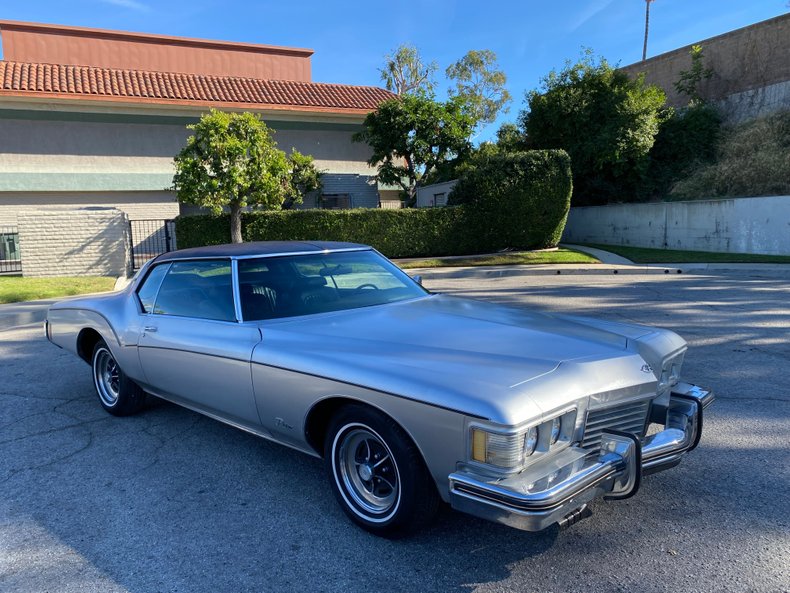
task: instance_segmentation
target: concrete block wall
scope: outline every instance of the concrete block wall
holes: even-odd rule
[[[714,74],[710,79],[702,82],[699,88],[706,99],[715,101],[723,99],[731,95],[790,81],[790,12],[752,25],[697,42],[703,49],[705,67],[711,68]],[[691,63],[691,44],[666,53],[624,67],[621,69],[633,77],[644,72],[646,82],[660,86],[667,92],[668,104],[678,107],[687,104],[687,97],[678,94],[674,86],[682,70],[689,70]],[[785,93],[787,87],[776,87],[773,92],[782,94],[781,106],[788,107],[788,97]]]
[[[128,275],[130,271],[130,242],[128,217],[124,212],[113,208],[84,208],[77,210],[45,210],[20,212],[17,217],[23,269],[23,276],[29,277],[42,276],[117,276]]]
[[[571,208],[562,241],[566,243],[594,243],[665,249],[780,255],[790,255],[790,196],[775,196],[658,203],[609,205],[605,206]]]

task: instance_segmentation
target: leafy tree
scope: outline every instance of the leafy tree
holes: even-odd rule
[[[704,104],[705,100],[700,91],[700,83],[704,80],[710,79],[713,75],[713,70],[710,68],[705,68],[703,63],[704,59],[703,51],[701,45],[693,45],[690,51],[691,61],[691,66],[689,70],[681,70],[679,74],[679,79],[674,83],[674,87],[677,92],[688,97],[690,107]]]
[[[559,148],[566,150],[571,157],[574,183],[573,204],[577,205],[603,203],[611,200],[626,201],[633,198],[645,172],[648,155],[662,119],[665,94],[659,87],[645,85],[643,76],[633,80],[624,73],[612,67],[602,57],[597,63],[589,49],[576,64],[567,63],[561,71],[552,71],[542,81],[542,92],[534,90],[527,94],[527,107],[520,113],[519,122],[526,135],[527,147],[540,149]]]
[[[446,73],[447,78],[455,82],[455,88],[451,88],[449,92],[450,97],[458,97],[465,101],[469,110],[477,125],[492,123],[501,112],[507,112],[507,106],[512,100],[511,95],[505,87],[507,80],[505,73],[498,68],[496,54],[490,50],[471,50],[459,60],[447,68]]]
[[[353,136],[355,141],[368,143],[372,149],[372,155],[368,162],[372,166],[378,166],[378,180],[385,184],[399,185],[407,195],[407,203],[412,206],[416,198],[417,185],[471,150],[469,140],[474,124],[472,117],[464,110],[463,102],[454,97],[443,104],[425,96],[404,95],[380,104],[377,110],[369,114],[363,122],[364,129]]]
[[[385,67],[379,70],[381,78],[387,89],[399,95],[410,94],[424,94],[429,96],[433,95],[435,84],[433,77],[438,67],[434,61],[425,65],[416,47],[409,45],[402,45],[386,57]]]
[[[496,133],[496,144],[499,149],[512,152],[524,150],[525,144],[525,138],[522,132],[516,124],[508,122],[502,125]]]
[[[292,166],[284,152],[277,149],[270,130],[259,117],[250,113],[229,113],[213,110],[202,116],[199,122],[188,126],[195,133],[187,139],[186,145],[175,158],[175,171],[173,187],[180,202],[208,208],[217,215],[227,208],[230,212],[232,242],[241,243],[241,211],[248,206],[264,209],[279,209],[286,197],[294,192],[291,184]]]
[[[715,161],[722,134],[720,113],[708,104],[698,104],[681,110],[667,109],[667,116],[661,124],[653,146],[650,152],[647,173],[639,192],[641,198],[666,198],[676,182],[687,176],[696,169]]]
[[[318,169],[315,165],[313,157],[309,155],[304,155],[293,148],[289,158],[291,167],[290,188],[291,190],[282,205],[282,209],[291,209],[295,204],[302,203],[304,196],[310,193],[321,189],[322,185],[321,176],[326,172]]]

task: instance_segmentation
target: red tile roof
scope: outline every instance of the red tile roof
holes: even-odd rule
[[[249,78],[206,76],[201,75],[50,64],[0,61],[0,96],[27,96],[151,103],[194,105],[215,105],[264,109],[278,109],[343,113],[364,113],[374,110],[381,102],[395,96],[387,90],[376,87],[304,82],[265,80]]]

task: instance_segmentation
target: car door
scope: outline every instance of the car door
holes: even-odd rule
[[[239,324],[236,319],[233,289],[232,261],[225,259],[215,260],[178,261],[158,266],[151,271],[137,293],[142,307],[141,331],[138,343],[138,353],[148,389],[158,395],[244,425],[258,426],[260,422],[255,404],[250,369],[251,353],[261,339],[260,330],[255,326]]]

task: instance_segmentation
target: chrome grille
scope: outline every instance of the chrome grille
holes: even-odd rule
[[[581,448],[597,450],[600,446],[602,432],[607,429],[620,431],[634,434],[640,438],[644,436],[646,421],[650,400],[642,400],[625,404],[594,410],[588,412]]]

